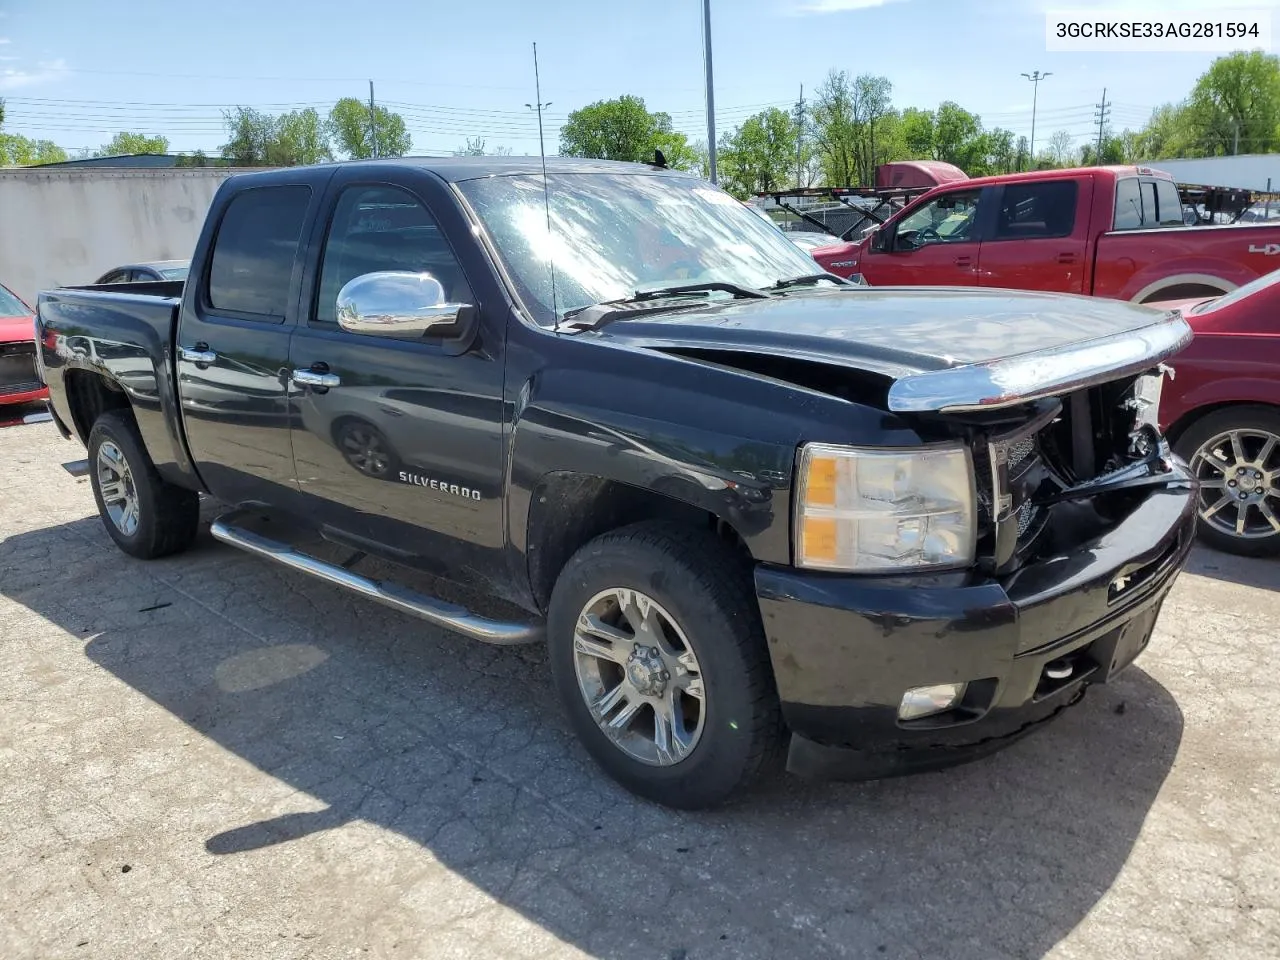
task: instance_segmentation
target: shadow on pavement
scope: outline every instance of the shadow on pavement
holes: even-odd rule
[[[1198,544],[1193,551],[1186,569],[1189,573],[1243,586],[1280,591],[1280,558],[1257,558],[1240,556],[1226,553]]]
[[[696,815],[671,812],[638,801],[606,781],[573,741],[555,705],[541,649],[487,647],[451,636],[204,540],[186,556],[144,565],[117,554],[94,518],[13,536],[0,544],[0,591],[80,638],[90,660],[256,768],[323,802],[325,810],[265,816],[245,801],[244,815],[206,838],[203,853],[231,858],[362,819],[413,840],[454,873],[560,938],[595,956],[627,960],[658,957],[1040,957],[1081,922],[1114,882],[1174,761],[1183,730],[1182,714],[1170,694],[1137,666],[1036,735],[991,759],[941,773],[863,784],[811,784],[780,776],[728,808]],[[23,574],[25,558],[59,557],[52,574]],[[385,890],[385,904],[396,904],[401,890]]]

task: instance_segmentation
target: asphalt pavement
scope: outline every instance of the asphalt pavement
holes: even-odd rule
[[[1167,603],[1151,646],[1134,667],[1045,729],[994,757],[945,772],[864,784],[814,784],[779,775],[726,809],[677,814],[635,799],[603,777],[574,741],[554,701],[542,650],[493,648],[460,638],[216,543],[206,533],[189,554],[145,564],[118,553],[97,520],[88,481],[62,468],[85,454],[45,422],[0,429],[0,958],[33,958],[602,958],[667,960],[729,958],[1113,958],[1248,960],[1280,956],[1280,639],[1280,562],[1238,559],[1198,549]]]

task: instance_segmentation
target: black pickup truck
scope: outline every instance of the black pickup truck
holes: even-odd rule
[[[61,289],[40,294],[36,335],[58,429],[88,446],[94,494],[107,531],[124,552],[147,559],[184,550],[196,537],[201,493],[227,508],[211,527],[216,538],[484,642],[547,642],[553,682],[582,744],[611,775],[639,794],[678,807],[720,802],[787,749],[788,769],[807,776],[871,778],[936,767],[987,752],[1039,726],[1128,665],[1143,648],[1193,540],[1194,482],[1153,425],[1164,365],[1192,336],[1180,315],[1098,299],[983,290],[868,289],[819,273],[805,254],[712,184],[656,166],[549,159],[471,158],[359,162],[236,175],[215,196],[186,283]],[[412,586],[413,578],[459,583],[510,615]],[[396,583],[356,572],[362,554],[406,571]],[[349,560],[327,559],[279,530],[301,530]]]

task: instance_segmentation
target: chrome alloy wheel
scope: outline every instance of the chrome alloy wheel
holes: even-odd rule
[[[1201,485],[1199,515],[1204,522],[1225,535],[1243,539],[1257,539],[1280,534],[1280,438],[1268,431],[1256,429],[1236,429],[1217,434],[1202,445],[1193,456],[1191,466]]]
[[[697,745],[705,724],[706,709],[703,679],[694,650],[674,618],[657,602],[639,591],[616,587],[594,595],[578,616],[574,634],[574,662],[580,692],[599,727],[619,749],[634,759],[656,766],[671,766],[685,759]]]
[[[137,530],[140,517],[138,499],[131,470],[120,449],[110,441],[105,441],[100,444],[97,455],[97,478],[102,501],[109,518],[119,531],[126,536],[132,536]]]

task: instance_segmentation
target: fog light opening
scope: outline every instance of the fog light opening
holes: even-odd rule
[[[967,686],[967,682],[940,684],[911,688],[904,693],[898,711],[898,720],[913,720],[945,712],[954,708],[963,700]]]

